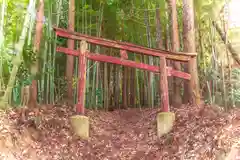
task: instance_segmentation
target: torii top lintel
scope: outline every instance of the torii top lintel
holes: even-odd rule
[[[109,47],[111,47],[138,53],[144,54],[150,56],[167,57],[165,58],[177,61],[188,61],[193,57],[197,55],[197,53],[193,53],[177,52],[163,50],[157,49],[153,49],[137,45],[130,43],[123,42],[105,39],[104,38],[100,38],[87,35],[71,31],[64,29],[59,28],[54,26],[53,29],[55,30],[56,34],[62,37],[63,37],[76,40],[84,40],[90,43],[104,46]]]

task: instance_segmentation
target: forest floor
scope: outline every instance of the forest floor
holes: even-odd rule
[[[29,159],[34,160],[90,160],[131,160],[179,160],[210,160],[225,159],[228,155],[228,160],[240,160],[240,110],[233,110],[227,113],[222,111],[217,107],[211,106],[200,106],[196,107],[190,106],[183,106],[173,110],[176,114],[176,121],[173,130],[167,135],[158,139],[156,133],[156,117],[157,109],[139,109],[117,110],[111,112],[97,111],[87,111],[87,114],[90,118],[90,134],[91,138],[87,141],[81,140],[73,136],[69,122],[69,118],[74,112],[71,107],[63,106],[59,107],[55,106],[43,106],[41,111],[42,119],[40,125],[36,128],[30,125],[25,124],[19,125],[20,116],[16,110],[6,113],[1,113],[0,120],[0,159],[13,160],[25,160]]]

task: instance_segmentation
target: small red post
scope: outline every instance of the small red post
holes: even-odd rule
[[[86,57],[87,47],[87,43],[86,41],[82,41],[80,42],[80,46],[79,63],[79,70],[78,77],[79,75],[78,84],[78,101],[76,107],[77,114],[84,114],[85,104],[85,92],[86,76]]]
[[[128,59],[128,55],[126,51],[127,50],[120,50],[120,53],[121,59]]]
[[[168,84],[168,79],[167,81],[168,75],[166,61],[166,57],[160,57],[160,84],[161,98],[162,112],[169,112],[170,108],[169,110],[169,101]]]

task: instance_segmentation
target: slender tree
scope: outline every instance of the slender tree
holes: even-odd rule
[[[152,108],[154,104],[153,90],[153,86],[154,80],[153,73],[149,72],[148,73],[148,93],[147,91],[148,95],[148,106],[149,104]],[[152,47],[151,34],[150,29],[149,18],[149,14],[148,7],[147,5],[144,11],[144,22],[146,26],[146,31],[147,37],[148,47],[150,48]],[[153,57],[151,56],[149,56],[149,64],[152,65],[153,65]],[[145,63],[147,63],[146,60]]]
[[[161,35],[162,30],[160,18],[160,6],[158,2],[156,5],[156,44],[157,48],[161,49],[163,48],[162,33]]]
[[[160,6],[158,2],[157,1],[155,14],[156,22],[156,47],[160,49],[163,49],[164,48],[163,45],[162,28],[161,25],[160,10]],[[157,91],[156,89],[157,101],[157,105],[161,105],[160,104],[159,101],[160,103],[159,99],[161,92],[160,94],[160,89],[158,89]],[[156,85],[156,88],[160,88],[159,86],[160,82],[159,84],[160,79],[157,79],[158,83],[154,84]]]
[[[183,0],[183,32],[184,50],[185,52],[189,52],[193,53],[196,52],[195,37],[194,18],[194,9],[193,0]],[[199,104],[200,103],[199,84],[198,78],[197,61],[196,57],[195,57],[191,59],[188,65],[185,65],[185,71],[186,71],[190,72],[192,76],[190,82],[186,81],[184,87],[184,103],[191,102],[195,104]]]
[[[171,12],[172,32],[172,50],[175,51],[179,51],[180,47],[179,38],[179,32],[178,28],[177,15],[176,0],[169,0],[169,2],[168,2],[171,8]],[[176,106],[180,106],[182,103],[182,99],[180,90],[181,88],[181,83],[180,79],[176,78],[174,78],[173,85],[173,92],[174,90],[173,99],[173,105]],[[181,70],[181,66],[180,62],[174,62],[173,65],[176,70]]]
[[[39,0],[39,5],[37,13],[36,28],[36,32],[34,40],[34,52],[37,54],[39,52],[40,48],[40,44],[42,36],[43,25],[44,9],[44,0]],[[29,106],[36,107],[37,103],[37,80],[34,79],[32,82],[31,89],[31,94],[30,102]],[[36,62],[32,67],[32,69],[35,73],[34,72],[35,76],[39,69],[38,65],[38,60],[36,60]]]
[[[73,77],[74,61],[74,57],[71,55],[67,55],[67,63],[66,70],[65,72],[68,84],[68,89],[67,94],[69,102],[73,100],[73,94],[72,81]],[[68,30],[73,31],[74,31],[75,17],[75,0],[70,0],[69,3],[68,21]],[[70,49],[74,49],[74,40],[68,39],[68,48]]]

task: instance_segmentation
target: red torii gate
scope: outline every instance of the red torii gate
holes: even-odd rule
[[[125,66],[130,67],[141,69],[148,71],[157,73],[161,73],[160,76],[160,86],[161,94],[162,112],[169,112],[169,104],[168,83],[167,76],[173,76],[189,80],[193,80],[191,78],[191,74],[173,69],[172,67],[168,67],[166,63],[166,59],[184,62],[191,62],[196,57],[197,53],[193,53],[173,52],[163,50],[153,49],[148,48],[128,43],[110,40],[90,36],[78,33],[55,27],[53,28],[57,36],[75,40],[81,41],[81,47],[80,51],[62,47],[57,46],[56,51],[75,56],[79,56],[79,77],[78,84],[79,88],[78,95],[78,101],[76,105],[76,109],[78,114],[84,114],[85,87],[86,77],[86,58],[96,61],[111,63]],[[140,63],[128,60],[127,51],[136,52],[145,55],[159,57],[160,59],[160,66],[148,65],[149,64]],[[120,49],[120,54],[121,58],[104,55],[92,53],[87,49],[87,42],[90,43],[107,47],[115,48]],[[195,84],[195,82],[192,83]]]

